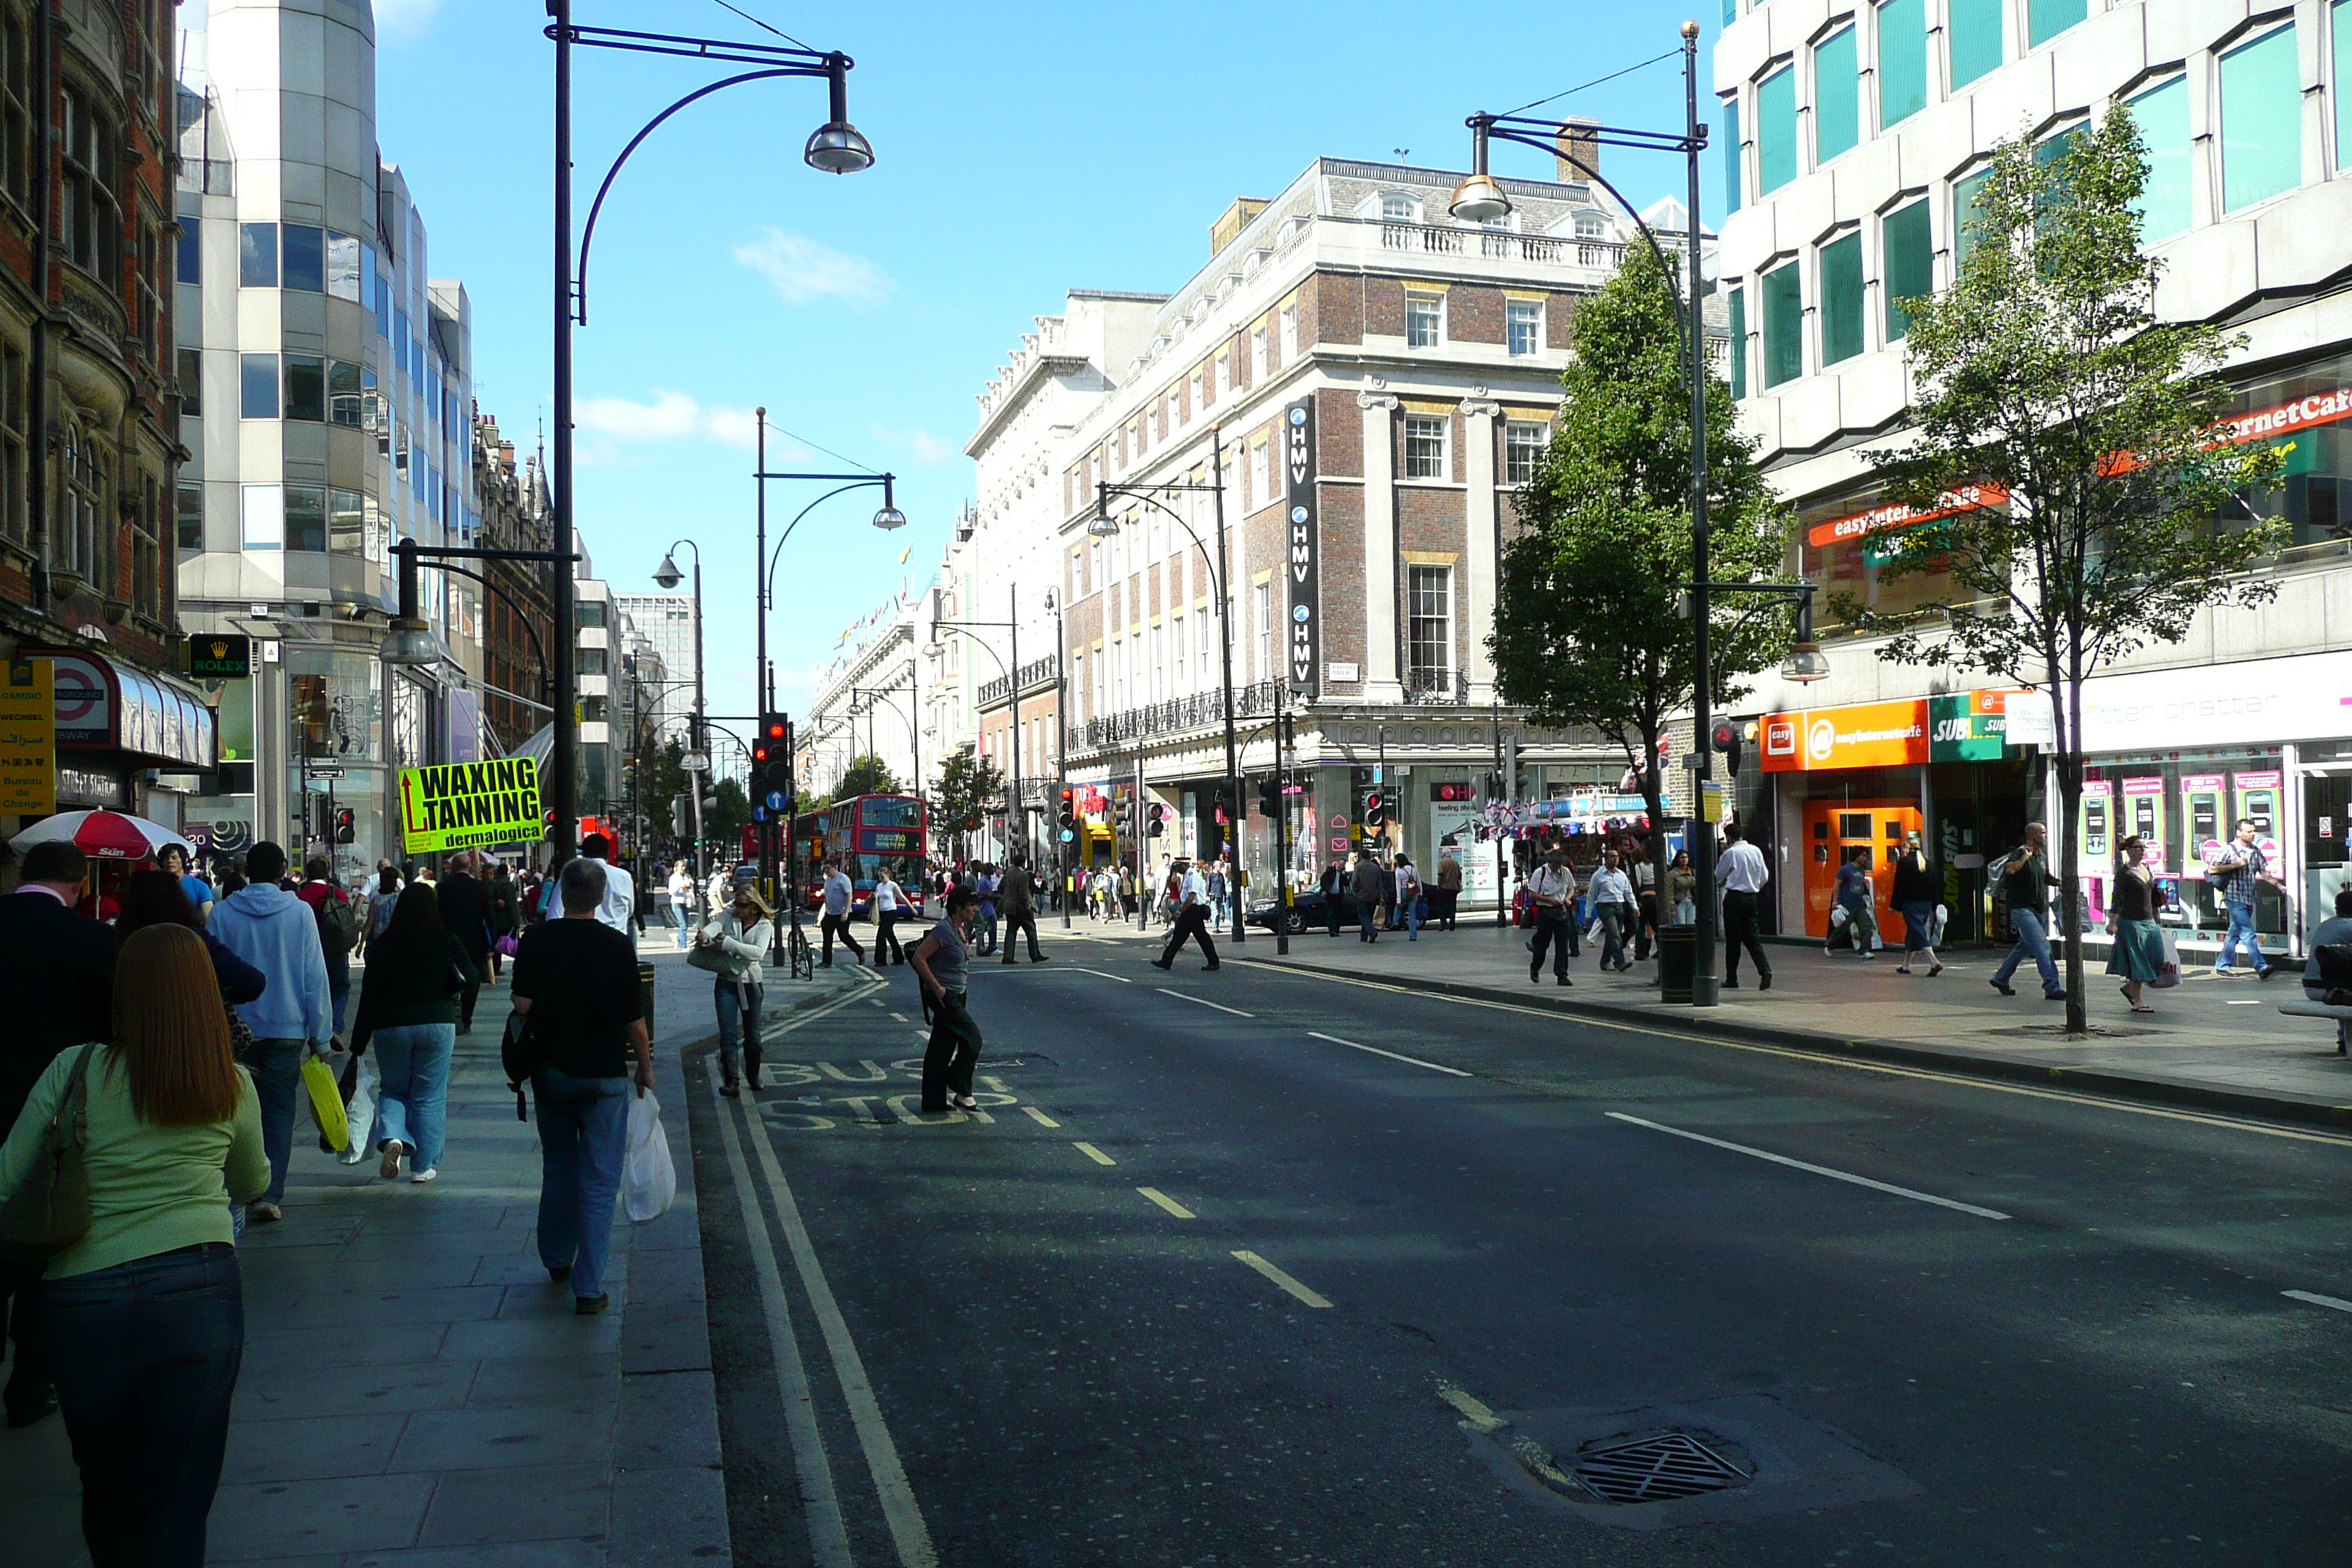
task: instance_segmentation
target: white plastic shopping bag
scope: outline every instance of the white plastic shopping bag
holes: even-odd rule
[[[358,1164],[372,1154],[372,1133],[380,1079],[374,1055],[370,1053],[360,1057],[352,1092],[346,1110],[350,1142],[338,1157],[341,1164]]]
[[[656,1097],[650,1091],[632,1097],[628,1108],[626,1148],[622,1187],[625,1213],[633,1222],[645,1223],[659,1217],[670,1208],[676,1196],[676,1173]]]

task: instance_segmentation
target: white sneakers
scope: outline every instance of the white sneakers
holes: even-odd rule
[[[413,1171],[410,1179],[413,1184],[422,1184],[435,1181],[437,1177],[437,1168],[426,1168],[422,1170]]]

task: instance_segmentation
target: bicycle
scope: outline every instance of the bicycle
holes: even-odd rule
[[[790,928],[789,949],[791,973],[795,980],[814,980],[815,964],[814,949],[803,930],[797,922]]]

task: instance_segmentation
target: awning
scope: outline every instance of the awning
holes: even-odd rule
[[[163,673],[139,669],[110,656],[84,649],[20,649],[20,657],[49,659],[54,670],[56,743],[63,751],[117,751],[145,758],[164,769],[213,770],[217,764],[216,715],[195,689]]]

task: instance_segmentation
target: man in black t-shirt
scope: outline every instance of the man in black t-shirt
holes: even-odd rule
[[[641,1095],[654,1086],[649,1037],[643,1016],[633,940],[596,918],[608,883],[603,862],[581,857],[565,863],[559,880],[562,917],[533,927],[522,937],[515,958],[511,988],[516,1013],[530,1022],[541,1065],[532,1079],[544,1167],[536,1232],[540,1254],[552,1279],[572,1281],[579,1314],[601,1313],[609,1305],[603,1280],[614,1203],[624,1163],[631,1077]]]

